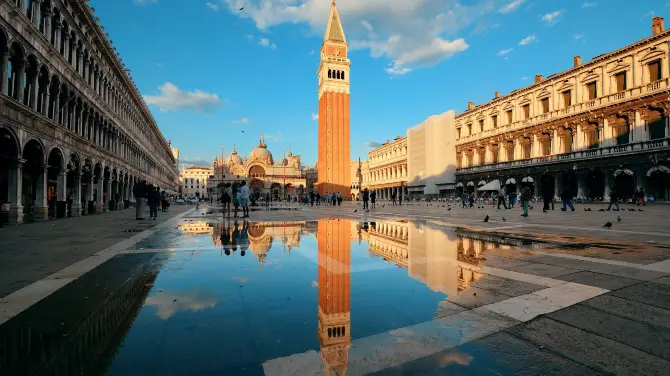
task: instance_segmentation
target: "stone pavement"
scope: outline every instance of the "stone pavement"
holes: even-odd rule
[[[602,213],[592,204],[593,211],[549,212],[533,209],[529,218],[519,218],[519,210],[469,209],[426,204],[397,208],[382,202],[376,211],[364,212],[356,204],[346,203],[341,207],[291,207],[299,210],[251,211],[251,221],[305,221],[336,217],[362,221],[414,220],[453,239],[455,231],[466,231],[472,238],[539,239],[542,247],[485,247],[482,266],[477,269],[481,275],[463,291],[443,299],[431,321],[410,306],[425,303],[420,296],[400,287],[398,264],[359,259],[351,264],[351,274],[388,278],[397,287],[392,300],[366,312],[352,312],[352,321],[386,329],[354,333],[348,359],[348,374],[399,375],[403,374],[616,375],[666,375],[670,365],[670,226],[666,218],[670,206],[652,206],[636,212]],[[204,205],[199,212],[183,206],[173,219],[142,232],[114,238],[105,235],[109,229],[139,229],[133,219],[100,222],[95,233],[107,243],[92,237],[83,250],[66,256],[72,265],[60,260],[34,237],[30,244],[37,250],[23,264],[38,263],[52,271],[47,279],[27,286],[0,300],[0,325],[26,309],[30,317],[39,317],[44,307],[57,307],[53,300],[44,298],[55,292],[75,306],[83,297],[72,296],[73,286],[90,285],[96,274],[113,275],[112,257],[118,264],[125,257],[143,257],[155,253],[162,278],[147,286],[154,302],[177,281],[187,280],[199,293],[214,285],[225,290],[230,301],[207,305],[181,295],[178,301],[198,308],[189,315],[202,311],[203,318],[218,317],[206,330],[216,342],[207,344],[201,335],[188,336],[194,324],[183,320],[178,343],[181,352],[191,347],[201,349],[188,355],[195,360],[189,370],[202,373],[216,362],[224,363],[218,350],[203,360],[208,350],[225,346],[238,355],[236,343],[221,343],[219,336],[249,328],[257,340],[266,341],[267,332],[279,337],[287,330],[292,338],[304,338],[293,331],[303,327],[305,312],[313,313],[314,307],[291,306],[284,296],[308,284],[296,270],[306,270],[319,260],[309,247],[293,248],[294,258],[280,258],[281,250],[269,251],[270,260],[263,275],[270,276],[292,267],[294,276],[276,279],[282,288],[250,282],[261,275],[256,267],[237,269],[230,287],[230,275],[221,268],[241,266],[220,261],[220,248],[209,233],[186,235],[173,227],[178,224],[199,222],[222,223],[221,215]],[[281,337],[285,353],[255,347],[246,361],[263,366],[255,369],[245,362],[245,374],[272,375],[308,375],[320,373],[323,367],[318,348],[290,350],[288,338]],[[435,265],[451,248],[425,244],[426,249],[410,250],[415,272]],[[378,301],[386,289],[373,283],[366,292],[352,290],[356,302]],[[67,239],[75,239],[65,226],[46,237],[62,252],[68,253]],[[177,354],[164,349],[144,361],[150,371],[152,363],[167,365]],[[273,308],[271,317],[261,316],[250,307],[268,302]],[[212,310],[244,309],[239,318],[208,312],[205,306]],[[30,238],[31,232],[20,227],[43,226],[48,232],[48,223],[11,228]],[[299,305],[304,299],[295,292],[289,301]],[[130,343],[123,346],[131,352],[142,351]],[[613,221],[613,229],[602,229],[603,222]],[[167,297],[168,307],[177,304],[177,298]],[[435,271],[434,279],[453,271]],[[284,324],[277,327],[272,322],[281,316]],[[253,323],[242,324],[253,314],[256,318]],[[299,321],[295,327],[288,324],[292,318]],[[199,274],[208,274],[208,279],[198,280]],[[16,241],[13,256],[20,254]],[[409,307],[398,302],[413,300]],[[491,220],[485,223],[482,218],[488,214]],[[111,213],[90,218],[119,215]],[[152,323],[151,329],[164,326]],[[156,338],[166,338],[161,331]]]
[[[99,251],[163,222],[192,208],[192,206],[172,205],[170,211],[165,213],[159,212],[157,220],[135,221],[135,209],[131,208],[123,210],[108,212],[90,216],[77,217],[9,227],[0,228],[0,299],[32,283],[40,280],[68,266],[87,258]],[[144,217],[148,219],[148,208]]]

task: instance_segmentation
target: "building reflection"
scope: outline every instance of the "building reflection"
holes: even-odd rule
[[[351,345],[350,286],[350,266],[352,231],[358,232],[349,220],[337,219],[323,219],[318,221],[317,241],[318,241],[318,328],[317,334],[320,344],[320,351],[324,375],[345,375],[348,364],[348,352]]]
[[[410,277],[420,281],[435,291],[440,291],[448,295],[456,294],[470,287],[471,283],[482,277],[481,268],[485,260],[483,253],[485,249],[500,246],[494,238],[485,238],[478,234],[461,231],[451,228],[435,228],[427,226],[421,222],[395,221],[366,222],[362,226],[364,237],[369,242],[369,251],[396,265],[400,268],[406,268]]]

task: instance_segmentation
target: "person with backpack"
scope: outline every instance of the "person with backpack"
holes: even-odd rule
[[[231,210],[230,205],[232,201],[232,191],[230,183],[226,183],[224,186],[223,191],[221,197],[221,201],[223,206],[223,210],[222,211],[224,215],[228,217],[230,216],[230,212]]]

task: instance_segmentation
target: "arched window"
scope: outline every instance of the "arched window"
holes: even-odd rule
[[[340,79],[340,71],[337,71],[336,76],[337,79]]]
[[[332,72],[329,68],[328,73],[328,78],[332,78]]]
[[[345,72],[343,71],[341,76],[342,80],[345,80]]]

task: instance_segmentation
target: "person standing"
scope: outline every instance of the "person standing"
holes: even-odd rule
[[[396,206],[396,196],[395,192],[392,192],[391,195],[392,206]]]
[[[151,189],[148,195],[148,201],[150,209],[150,219],[156,220],[157,218],[157,208],[160,201],[160,194],[157,188],[155,187],[151,187]]]
[[[550,182],[548,178],[542,181],[543,201],[543,212],[547,212],[550,208],[550,204],[552,203],[554,194],[554,187],[552,182],[550,185]]]
[[[246,185],[246,181],[242,181],[240,191],[240,205],[242,206],[243,214],[243,218],[249,217],[249,203],[250,191],[248,186]]]
[[[225,184],[223,190],[221,200],[223,207],[223,214],[228,217],[230,216],[230,207],[232,199],[232,190],[230,186],[230,183],[226,183],[228,184]]]
[[[265,197],[265,206],[269,208],[270,206],[270,193],[268,192],[266,192]]]
[[[638,192],[638,205],[646,206],[644,189],[642,188],[640,188]]]
[[[376,191],[373,190],[370,195],[370,200],[372,205],[372,209],[375,209],[376,207]]]
[[[136,204],[136,220],[143,220],[142,214],[144,199],[146,195],[146,181],[138,181],[135,185],[133,189],[133,194],[135,198]]]
[[[528,217],[528,213],[530,201],[532,197],[532,192],[531,187],[530,185],[526,183],[523,187],[521,193],[521,200],[522,206],[524,213],[520,216],[527,217]]]
[[[402,206],[402,192],[401,190],[398,194],[398,206]],[[402,186],[400,189],[402,190]]]
[[[572,203],[573,193],[573,191],[570,185],[567,185],[563,190],[561,195],[562,205],[561,211],[567,211],[567,207],[570,207],[571,211],[575,212],[575,209]]]
[[[363,191],[363,198],[362,196],[363,204],[363,208],[364,210],[368,210],[369,208],[369,199],[370,193],[368,189],[366,187]]]
[[[505,189],[504,185],[501,185],[498,191],[497,206],[497,208],[499,211],[501,203],[503,205],[504,209],[509,209],[505,201],[505,195],[506,197]]]

